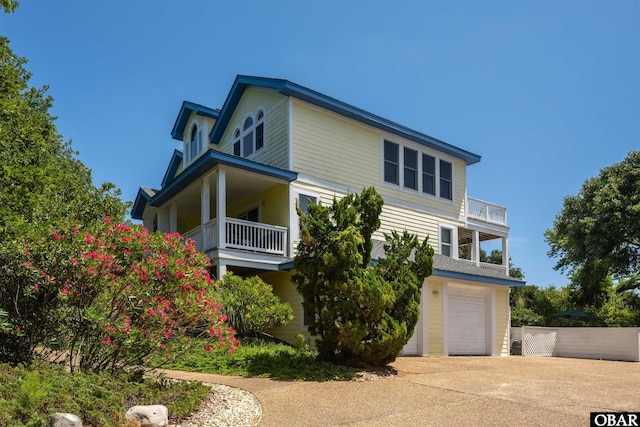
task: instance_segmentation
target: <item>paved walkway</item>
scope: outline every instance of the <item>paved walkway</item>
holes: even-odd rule
[[[312,382],[277,381],[268,379],[233,377],[172,371],[169,375],[177,378],[224,384],[251,391],[260,401],[263,407],[263,418],[259,426],[472,426],[497,425],[557,426],[589,426],[589,412],[594,411],[640,411],[640,363],[557,358],[512,357],[504,358],[477,357],[418,358],[401,357],[391,365],[398,371],[398,377],[368,381]]]

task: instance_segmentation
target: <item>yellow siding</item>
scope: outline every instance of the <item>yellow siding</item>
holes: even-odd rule
[[[428,354],[431,356],[443,356],[443,289],[442,282],[429,279],[427,295],[425,295],[425,299],[427,299],[427,304],[428,320],[427,324],[428,330]],[[434,295],[432,291],[437,291],[438,295]]]
[[[320,109],[311,107],[299,101],[293,101],[292,106],[293,170],[306,175],[348,186],[356,190],[362,189],[364,182],[368,185],[376,185],[380,180],[380,172],[379,133]]]
[[[507,288],[496,288],[496,355],[501,356],[507,356],[509,353],[509,296]]]
[[[286,325],[269,331],[273,336],[291,343],[295,342],[295,337],[302,332],[303,325],[302,322],[302,299],[300,295],[297,291],[294,284],[290,282],[291,272],[272,271],[260,274],[260,277],[267,283],[273,286],[274,294],[278,296],[282,301],[290,304],[292,308],[294,318]]]
[[[381,222],[381,226],[379,230],[374,233],[373,238],[377,240],[384,240],[384,233],[388,234],[394,230],[401,232],[405,230],[418,235],[419,239],[422,240],[429,235],[429,244],[438,252],[439,250],[439,230],[438,230],[440,218],[434,215],[429,213],[412,210],[392,204],[386,203],[383,208],[380,218]],[[334,196],[339,200],[346,195],[346,193],[308,184],[298,182],[294,182],[295,188],[300,192],[306,194],[314,194],[320,196],[320,201],[324,206],[332,203]],[[448,220],[447,224],[455,224],[458,222]]]
[[[278,93],[274,90],[261,88],[250,87],[245,90],[221,139],[219,147],[214,147],[227,154],[233,154],[233,135],[236,128],[240,127],[249,112],[256,113],[262,106],[265,110],[265,148],[248,159],[282,168],[288,168],[288,107],[287,97]]]
[[[360,191],[363,187],[374,186],[385,199],[392,198],[400,203],[407,202],[430,209],[435,209],[454,216],[464,214],[464,205],[466,166],[463,161],[445,156],[443,158],[454,163],[454,202],[445,202],[413,192],[407,191],[382,183],[382,142],[383,136],[379,130],[356,122],[325,110],[310,105],[295,99],[292,103],[292,169],[302,174],[347,187],[352,191]],[[430,152],[428,148],[396,136],[384,136],[393,141],[423,152]],[[431,149],[431,154],[441,155]]]
[[[227,214],[232,217],[236,217],[241,213],[254,207],[259,204],[260,206],[260,222],[267,224],[282,226],[288,226],[289,217],[288,210],[288,186],[284,184],[276,184],[266,190],[256,194],[240,203],[228,207]]]

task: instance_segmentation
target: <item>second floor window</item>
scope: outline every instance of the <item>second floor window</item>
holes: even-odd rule
[[[255,118],[251,115],[245,118],[241,128],[234,130],[233,154],[238,156],[249,157],[263,148],[265,144],[265,113],[261,110],[256,114]]]
[[[404,190],[418,191],[422,194],[436,197],[446,200],[453,200],[454,196],[454,167],[453,163],[416,149],[386,140],[384,140],[383,149],[383,179],[384,183],[394,184]]]
[[[399,184],[399,145],[386,140],[384,142],[384,181],[394,184]]]
[[[195,159],[202,151],[202,131],[198,129],[198,125],[194,124],[191,129],[190,137],[189,142],[186,147],[186,153],[187,163],[189,163]]]
[[[440,230],[440,254],[451,258],[452,252],[452,230],[448,228],[442,227]]]

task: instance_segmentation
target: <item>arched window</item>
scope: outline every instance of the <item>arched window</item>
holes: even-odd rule
[[[202,152],[202,131],[199,131],[197,125],[193,124],[191,131],[189,144],[187,145],[186,154],[187,163],[189,163]]]
[[[242,124],[241,128],[236,128],[233,137],[233,154],[239,156],[248,157],[262,149],[265,145],[265,115],[263,110],[259,110],[255,117],[252,115],[247,116]]]
[[[244,157],[250,156],[254,151],[254,137],[253,120],[251,117],[247,117],[244,123],[243,128],[243,135],[242,139],[243,143],[243,153]]]

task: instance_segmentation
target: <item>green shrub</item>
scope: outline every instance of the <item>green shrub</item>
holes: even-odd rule
[[[124,415],[127,408],[136,405],[161,404],[167,406],[171,418],[185,417],[196,409],[211,389],[199,383],[171,382],[165,380],[151,379],[140,381],[134,376],[123,374],[99,374],[69,373],[60,367],[53,367],[43,363],[35,363],[29,368],[0,365],[0,427],[43,427],[54,412],[66,412],[78,415],[85,425],[96,427],[107,427],[120,426],[125,423]]]
[[[174,339],[203,326],[212,340],[206,347],[224,346],[231,353],[237,344],[220,311],[221,306],[213,297],[214,284],[208,273],[209,259],[195,249],[194,241],[185,242],[180,234],[148,233],[144,227],[113,223],[106,217],[103,222],[86,227],[76,224],[62,225],[52,233],[49,241],[26,242],[23,252],[22,277],[26,278],[15,299],[20,307],[11,318],[15,330],[11,337],[18,343],[23,342],[22,351],[33,353],[37,346],[67,352],[70,370],[80,367],[83,372],[121,369],[143,366],[158,352],[168,359],[172,356]]]
[[[287,303],[283,303],[273,292],[272,286],[266,283],[258,277],[243,278],[230,273],[223,275],[222,280],[216,283],[216,291],[217,299],[222,305],[222,312],[226,314],[228,323],[232,326],[238,335],[253,335],[261,333],[271,328],[284,325],[292,318],[292,307]]]

